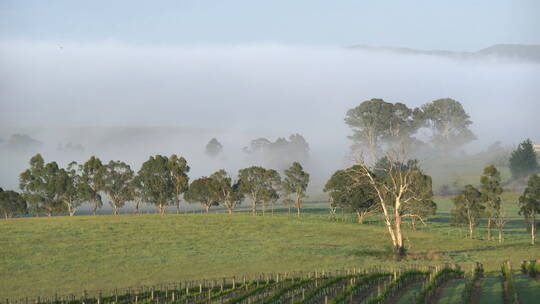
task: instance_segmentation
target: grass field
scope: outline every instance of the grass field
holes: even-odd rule
[[[406,229],[410,254],[409,260],[400,263],[391,261],[391,248],[384,227],[372,218],[368,224],[360,225],[353,222],[355,218],[338,215],[338,221],[330,221],[326,204],[307,204],[303,218],[289,217],[283,209],[274,216],[253,216],[243,213],[228,215],[220,213],[205,215],[196,214],[182,215],[144,215],[55,217],[51,218],[25,218],[0,221],[0,293],[4,298],[72,293],[84,290],[111,290],[115,288],[171,282],[189,279],[217,278],[226,276],[257,273],[326,270],[345,268],[367,268],[375,265],[393,267],[415,264],[467,263],[482,260],[486,269],[497,270],[504,259],[511,259],[517,266],[522,260],[540,257],[540,246],[532,247],[514,205],[507,205],[509,220],[505,244],[483,240],[484,231],[480,229],[476,240],[464,239],[465,229],[449,226],[448,217],[451,206],[449,200],[439,199],[438,215],[425,227],[421,227],[416,231]]]

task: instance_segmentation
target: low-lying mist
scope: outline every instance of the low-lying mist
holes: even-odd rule
[[[540,109],[540,64],[489,57],[472,60],[458,60],[443,57],[329,47],[266,45],[189,47],[125,45],[111,42],[99,44],[74,44],[5,42],[0,45],[0,136],[1,140],[0,186],[4,188],[18,188],[18,174],[26,168],[28,160],[34,152],[41,152],[46,161],[57,161],[63,166],[73,159],[80,162],[95,154],[103,160],[125,160],[137,171],[143,161],[153,154],[177,154],[186,157],[192,169],[191,179],[224,168],[234,175],[239,168],[265,162],[242,151],[253,139],[265,137],[272,141],[297,133],[302,134],[310,146],[308,168],[313,178],[311,193],[320,193],[325,180],[336,170],[347,165],[350,142],[347,138],[351,133],[343,120],[347,110],[368,99],[382,98],[390,102],[402,102],[413,107],[441,98],[450,97],[461,102],[473,121],[472,129],[479,139],[468,146],[469,151],[477,151],[498,140],[513,145],[525,138],[540,139],[538,124]],[[22,151],[5,149],[9,136],[16,133],[27,134],[43,143],[39,148]],[[205,144],[214,136],[224,145],[224,152],[213,159],[204,153]]]

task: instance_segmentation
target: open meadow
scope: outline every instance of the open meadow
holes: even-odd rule
[[[467,239],[465,228],[449,226],[449,214],[452,204],[448,199],[437,198],[438,213],[425,227],[420,225],[416,231],[406,228],[407,245],[410,253],[406,261],[397,262],[392,260],[392,246],[381,223],[372,217],[363,225],[357,224],[353,216],[339,212],[334,220],[330,218],[327,203],[307,203],[302,217],[289,216],[285,209],[278,209],[275,215],[255,216],[242,212],[229,215],[224,213],[196,214],[182,214],[111,215],[39,218],[19,218],[0,221],[0,274],[0,294],[5,298],[13,298],[78,293],[84,290],[111,290],[133,286],[149,285],[195,279],[228,277],[245,274],[365,268],[376,266],[391,267],[404,267],[408,265],[435,265],[445,263],[459,263],[469,270],[472,262],[481,261],[487,271],[497,271],[502,261],[509,259],[515,264],[540,256],[540,248],[531,246],[521,218],[513,201],[508,198],[504,205],[509,219],[503,244],[486,240],[484,230],[480,229],[476,240]]]

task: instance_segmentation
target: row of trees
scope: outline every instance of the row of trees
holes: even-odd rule
[[[446,152],[461,146],[477,138],[468,127],[473,123],[459,101],[447,98],[439,99],[416,108],[410,108],[402,103],[390,103],[380,99],[373,99],[363,102],[358,106],[349,110],[346,114],[345,121],[352,129],[353,135],[349,137],[353,142],[353,150],[367,152],[373,162],[386,152],[398,152],[404,155],[411,155],[413,148],[417,149],[426,145],[418,135],[420,129],[424,128],[431,131],[430,140],[435,150]]]
[[[143,163],[139,171],[135,173],[128,164],[120,161],[111,161],[104,165],[99,158],[93,156],[83,164],[71,163],[65,168],[60,168],[56,162],[45,163],[41,155],[37,153],[30,161],[30,167],[20,175],[20,187],[22,193],[17,200],[12,199],[16,192],[12,191],[2,192],[2,202],[9,201],[0,205],[6,217],[26,212],[26,201],[30,211],[37,215],[44,212],[49,216],[55,213],[68,211],[70,217],[74,215],[83,203],[90,203],[94,213],[103,206],[104,197],[106,197],[116,216],[127,202],[134,202],[135,212],[139,212],[140,203],[154,205],[162,215],[168,206],[175,206],[179,214],[182,197],[189,203],[200,203],[206,212],[213,206],[222,204],[230,213],[246,199],[250,200],[252,212],[256,214],[258,205],[263,205],[263,214],[268,206],[273,206],[280,197],[286,202],[294,203],[299,216],[309,181],[309,175],[298,162],[294,162],[284,173],[283,180],[277,171],[256,166],[242,169],[238,172],[238,178],[234,179],[224,170],[220,170],[209,176],[198,178],[189,183],[189,167],[185,159],[176,155],[168,157],[160,155],[153,156]],[[19,208],[21,199],[25,208]]]
[[[504,227],[507,221],[502,205],[502,197],[503,189],[501,185],[500,171],[492,165],[485,168],[480,179],[480,188],[478,189],[471,185],[466,185],[462,191],[452,199],[455,207],[452,211],[452,218],[454,223],[459,225],[464,224],[468,226],[469,236],[472,239],[475,235],[475,229],[484,217],[487,221],[487,240],[493,240],[492,229],[496,227],[498,234],[498,241],[503,242]],[[523,193],[519,198],[520,214],[524,216],[528,231],[531,233],[531,242],[534,246],[536,235],[536,215],[540,213],[540,177],[533,173],[528,180],[528,184]]]

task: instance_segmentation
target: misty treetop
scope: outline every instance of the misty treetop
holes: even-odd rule
[[[365,151],[369,154],[371,161],[375,161],[386,152],[397,152],[408,157],[426,144],[418,137],[419,129],[426,128],[432,131],[430,140],[435,150],[450,151],[467,143],[475,138],[474,134],[468,129],[472,122],[460,103],[452,99],[440,99],[416,108],[410,108],[401,102],[393,103],[387,102],[382,99],[372,99],[363,102],[358,106],[347,111],[345,121],[351,128],[354,133],[349,137],[353,142],[352,151]]]
[[[283,170],[287,168],[293,162],[297,161],[305,163],[309,160],[309,145],[303,136],[299,134],[291,134],[288,139],[282,137],[278,138],[273,142],[266,138],[258,138],[251,141],[249,147],[244,147],[242,150],[254,160],[263,162],[267,166]]]
[[[212,138],[207,144],[205,148],[205,151],[208,156],[214,157],[218,155],[222,152],[223,148],[222,144],[215,138]]]

